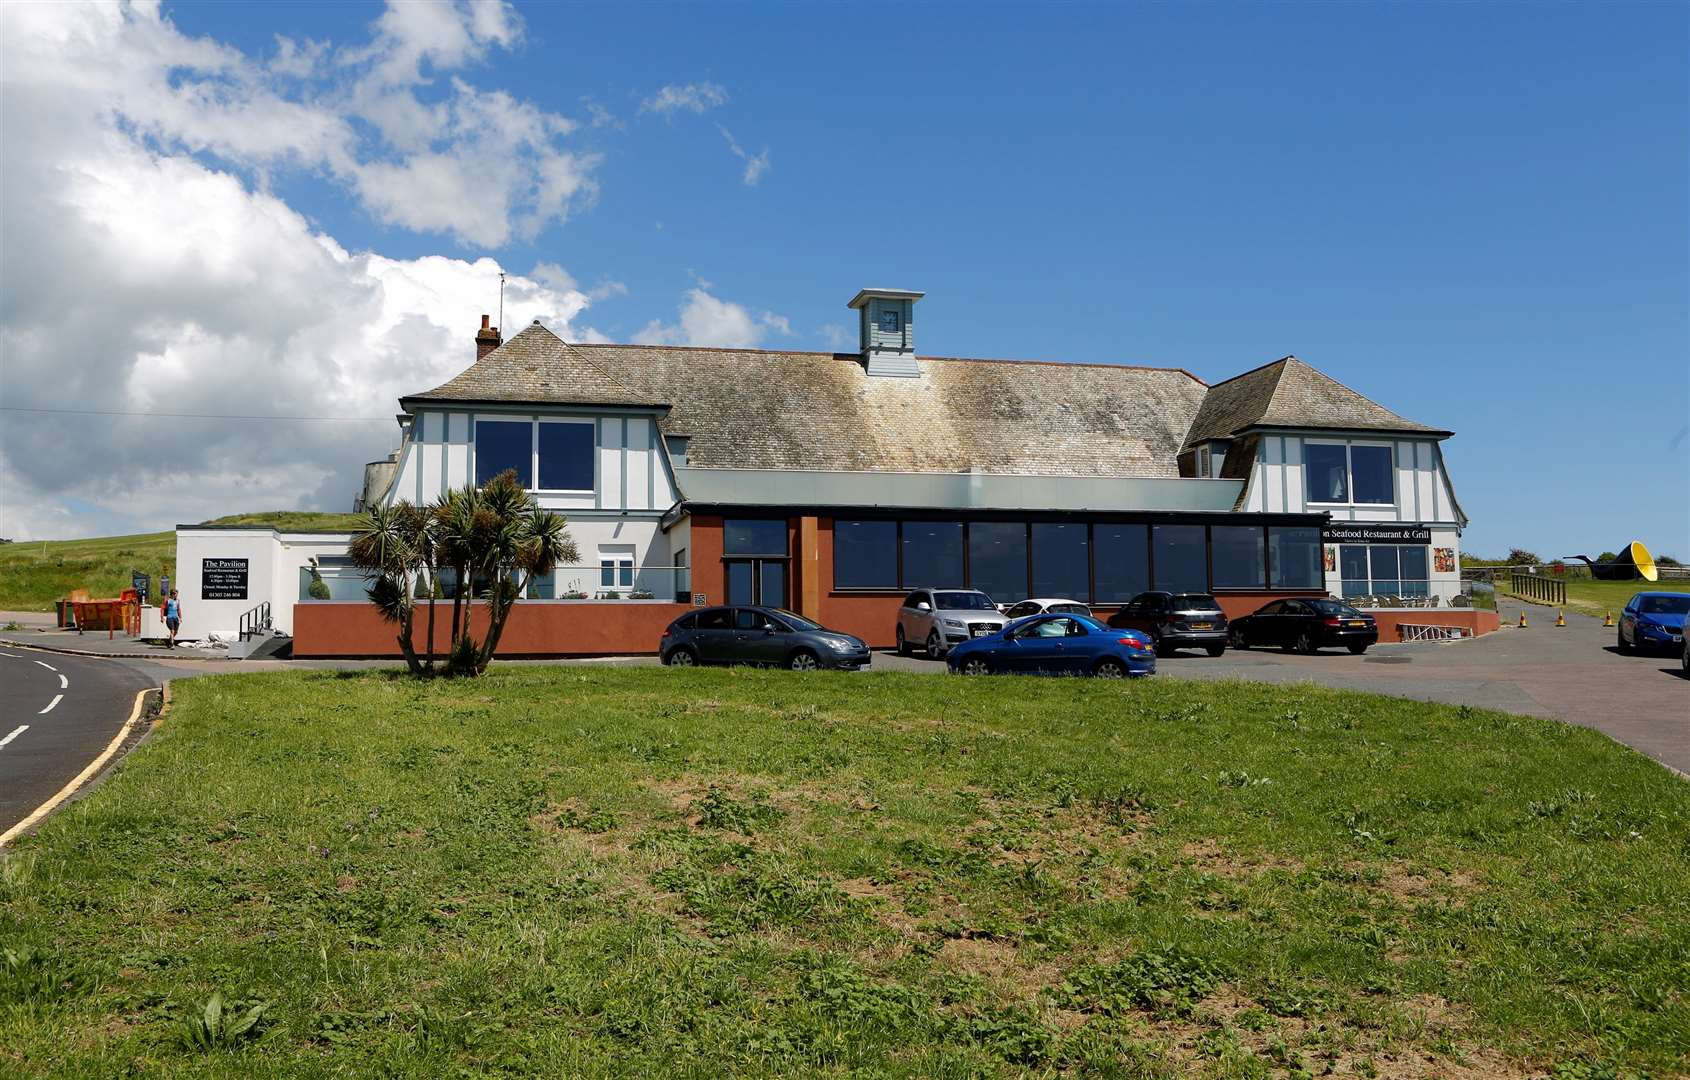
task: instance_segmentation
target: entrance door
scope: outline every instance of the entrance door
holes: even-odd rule
[[[787,609],[787,568],[785,559],[744,559],[728,561],[726,565],[726,602],[730,604],[750,604]]]

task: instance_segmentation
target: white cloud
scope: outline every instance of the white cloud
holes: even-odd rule
[[[790,323],[785,317],[768,312],[754,312],[741,304],[720,299],[708,292],[709,282],[701,282],[699,286],[688,290],[675,323],[667,324],[654,320],[635,334],[635,340],[642,343],[749,348],[759,347],[770,333],[791,335]]]
[[[682,85],[666,85],[641,103],[640,112],[653,112],[668,117],[678,112],[687,111],[699,114],[726,104],[730,99],[724,87],[711,82],[702,82]]]
[[[334,49],[328,43],[277,38],[275,56],[263,61],[207,38],[185,36],[153,4],[12,4],[0,9],[7,85],[54,110],[92,108],[117,118],[163,153],[190,152],[243,170],[260,183],[277,167],[319,172],[346,187],[378,221],[412,230],[450,235],[468,247],[498,247],[514,236],[530,239],[594,198],[598,156],[565,145],[577,123],[497,90],[482,90],[451,74],[483,61],[492,50],[518,46],[522,23],[503,0],[426,3],[394,1],[375,22],[368,43]]]
[[[850,332],[844,324],[838,323],[828,323],[821,326],[819,331],[823,341],[828,348],[835,352],[843,352],[851,350],[854,343]]]
[[[217,43],[184,38],[150,8],[12,4],[0,10],[0,120],[7,146],[0,168],[0,356],[0,401],[0,535],[18,538],[141,531],[243,510],[349,507],[365,463],[393,446],[395,398],[439,384],[471,363],[478,315],[498,311],[500,264],[439,256],[402,260],[348,250],[254,180],[289,156],[343,166],[370,187],[371,207],[420,223],[446,220],[449,200],[469,184],[449,151],[369,160],[341,116],[309,95],[288,101],[267,88],[272,75]],[[496,236],[557,214],[585,191],[584,172],[532,150],[562,131],[561,120],[500,94],[453,86],[444,121],[448,147],[486,143],[530,148],[542,166],[532,176],[495,178],[512,186],[488,210],[461,203],[449,229]],[[560,266],[507,277],[504,318],[511,329],[538,318],[565,337],[602,337],[579,321],[595,295],[612,295],[614,282],[584,292]],[[513,37],[496,8],[457,7],[469,44],[435,23],[386,30],[411,35],[397,70],[417,70]],[[369,418],[302,422],[133,416],[81,417],[35,411],[68,408],[121,412]],[[278,65],[307,77],[330,54],[314,47],[278,45]],[[406,173],[426,210],[404,210],[382,185],[381,166]]]
[[[770,168],[769,149],[766,145],[761,152],[752,156],[741,146],[725,126],[718,125],[718,129],[728,144],[732,153],[744,162],[742,177],[743,183],[748,186],[756,186],[762,176]]]

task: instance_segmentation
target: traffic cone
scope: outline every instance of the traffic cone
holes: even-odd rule
[[[1605,612],[1604,617],[1603,627],[1610,628],[1614,625],[1612,616],[1610,612]]]
[[[1558,611],[1557,615],[1557,619],[1554,625],[1557,627],[1564,627],[1567,625],[1564,618],[1564,613]]]
[[[1528,628],[1527,617],[1525,612],[1523,609],[1519,615],[1518,628]]]

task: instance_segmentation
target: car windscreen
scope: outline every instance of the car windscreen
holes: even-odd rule
[[[947,610],[969,610],[996,611],[995,607],[986,595],[976,592],[962,592],[939,592],[935,594],[935,608]]]
[[[1085,605],[1075,603],[1071,604],[1052,604],[1046,610],[1051,613],[1061,614],[1090,615],[1089,609]]]
[[[802,632],[814,631],[824,629],[820,625],[798,614],[786,609],[773,609],[773,613],[794,630]]]
[[[1172,608],[1176,611],[1207,611],[1220,612],[1221,608],[1213,597],[1205,594],[1177,594],[1172,597]]]
[[[1361,612],[1351,606],[1336,601],[1324,600],[1314,600],[1306,602],[1319,614],[1325,616],[1333,616],[1343,618],[1359,618],[1363,617]]]
[[[1690,593],[1683,596],[1649,596],[1642,599],[1638,610],[1644,614],[1690,614]]]

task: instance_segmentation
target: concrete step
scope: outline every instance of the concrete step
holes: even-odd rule
[[[223,658],[230,660],[263,659],[291,656],[292,638],[288,635],[275,630],[252,636],[244,640],[237,640],[231,643]]]

